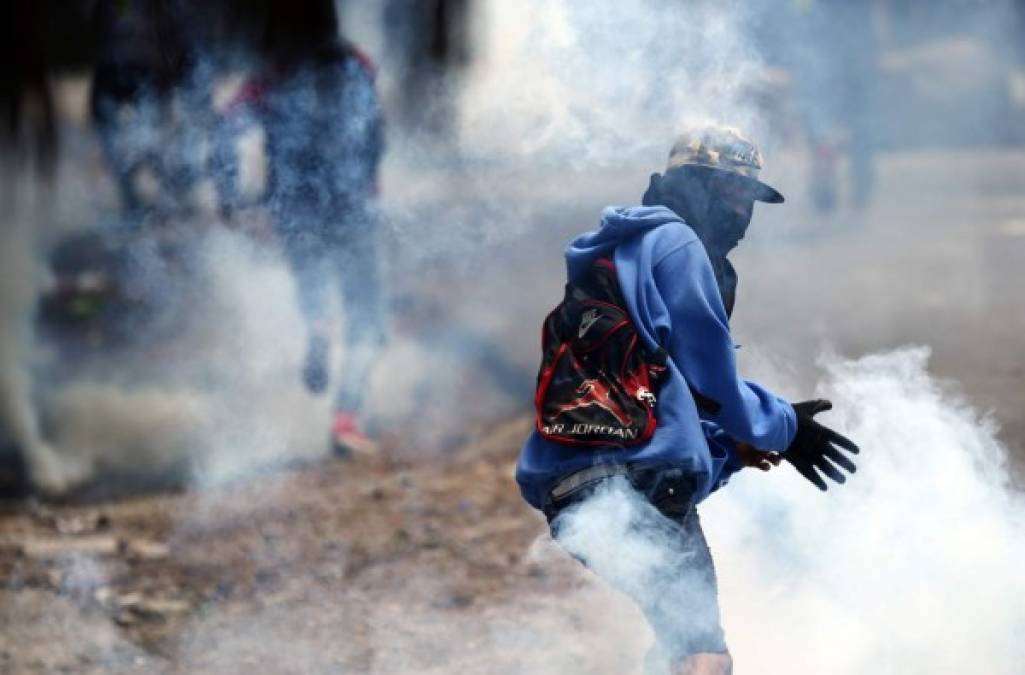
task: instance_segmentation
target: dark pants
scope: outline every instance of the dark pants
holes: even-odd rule
[[[614,587],[630,596],[642,610],[656,634],[656,651],[671,663],[679,663],[692,654],[726,652],[717,598],[717,583],[712,559],[694,503],[694,478],[680,469],[658,470],[645,469],[588,484],[561,499],[547,504],[545,511],[554,538],[575,557]],[[609,549],[590,543],[610,538],[620,542]]]
[[[330,325],[329,312],[333,288],[341,291],[346,319],[344,333],[345,357],[336,394],[336,407],[356,413],[362,405],[370,373],[384,337],[382,296],[376,241],[377,232],[369,209],[360,209],[335,216],[326,225],[312,215],[307,219],[281,217],[278,221],[286,255],[296,281],[300,308],[312,332],[322,331]]]
[[[123,208],[131,216],[137,216],[144,205],[134,183],[136,174],[147,163],[159,172],[159,161],[156,142],[146,142],[156,138],[161,120],[161,108],[169,91],[165,83],[160,81],[150,68],[136,65],[99,64],[94,71],[91,93],[91,112],[105,158],[117,184]],[[121,110],[125,105],[135,109],[135,118],[127,130],[119,119]],[[125,143],[124,134],[140,137],[136,142]],[[144,135],[141,131],[149,132],[149,137],[142,139]]]

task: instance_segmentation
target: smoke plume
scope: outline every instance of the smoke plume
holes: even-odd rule
[[[1024,654],[1019,636],[1025,614],[1025,588],[1019,572],[1025,562],[1025,504],[1007,488],[1006,451],[995,438],[995,426],[927,372],[928,350],[919,346],[852,360],[830,359],[818,394],[832,399],[836,410],[825,421],[857,440],[863,449],[857,474],[845,485],[820,494],[785,464],[768,475],[745,471],[701,507],[704,527],[716,560],[724,624],[738,670],[754,673],[961,673],[966,672],[1017,673]],[[594,569],[617,585],[637,584],[639,570],[673,552],[672,544],[661,545],[624,527],[632,510],[642,508],[638,498],[621,489],[607,493],[567,516],[572,534],[563,543],[576,555],[614,562]],[[673,580],[667,579],[633,592],[670,593]]]
[[[0,328],[0,432],[6,431],[9,436],[6,440],[15,444],[24,454],[30,478],[45,488],[61,490],[69,481],[68,470],[61,463],[53,448],[43,438],[36,409],[30,370],[34,355],[34,333],[32,326],[36,300],[47,279],[45,271],[38,263],[36,244],[30,221],[16,208],[21,200],[13,200],[11,218],[0,221]],[[14,181],[14,188],[21,187],[20,182]]]
[[[609,166],[639,152],[665,152],[673,135],[683,123],[713,119],[747,127],[751,133],[763,131],[760,118],[748,97],[764,75],[764,65],[748,36],[752,10],[741,3],[621,3],[605,0],[585,4],[567,2],[485,3],[480,20],[487,48],[468,81],[464,94],[463,143],[470,153],[500,154],[511,160],[555,160],[564,167]]]

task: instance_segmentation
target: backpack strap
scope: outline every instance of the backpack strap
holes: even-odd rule
[[[616,277],[616,283],[621,289],[621,285],[618,280],[618,269],[614,261],[614,250],[607,256],[603,256],[596,259],[593,263],[593,269],[597,269],[606,272],[612,272]],[[654,365],[665,367],[668,362],[668,352],[658,340],[658,336],[655,335],[656,349],[652,352],[648,350],[648,355]],[[625,295],[623,299],[625,303]]]

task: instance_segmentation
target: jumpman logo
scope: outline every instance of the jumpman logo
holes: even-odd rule
[[[557,414],[562,414],[569,411],[590,406],[596,405],[612,415],[622,426],[629,426],[631,422],[629,415],[611,398],[610,389],[600,381],[592,379],[584,381],[576,391],[578,398],[557,408]]]

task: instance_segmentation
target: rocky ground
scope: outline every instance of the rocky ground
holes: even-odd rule
[[[558,664],[567,658],[586,673],[589,654],[563,638],[605,618],[586,615],[587,599],[568,613],[552,611],[548,598],[555,592],[588,584],[574,563],[535,540],[546,531],[542,521],[521,504],[512,480],[513,455],[529,421],[505,425],[446,464],[394,464],[378,459],[318,462],[209,491],[148,496],[95,504],[8,503],[0,520],[0,637],[0,670],[6,673],[230,673],[561,672]],[[614,659],[603,672],[624,672]],[[550,559],[544,567],[537,564],[539,554]]]

